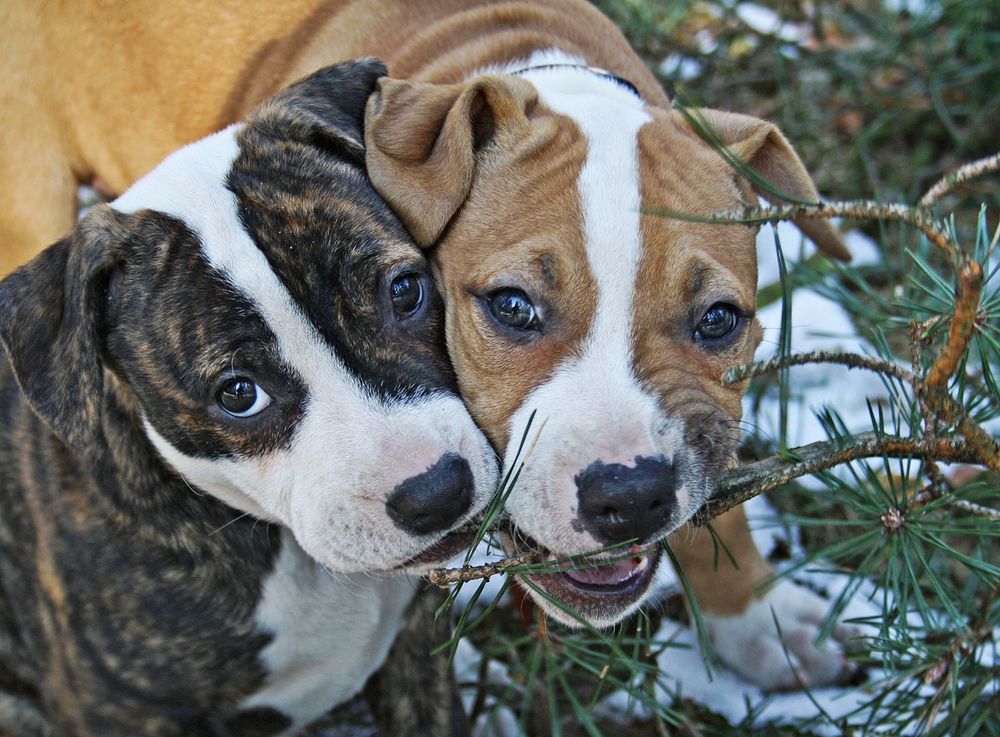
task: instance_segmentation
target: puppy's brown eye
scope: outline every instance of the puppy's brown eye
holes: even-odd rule
[[[417,311],[423,301],[423,288],[419,274],[408,273],[395,277],[390,286],[390,297],[395,313],[400,317],[406,317]]]
[[[524,292],[514,289],[503,289],[492,294],[488,299],[489,310],[495,320],[504,326],[519,330],[528,330],[538,327],[538,318],[535,308]]]
[[[267,393],[251,380],[241,377],[237,377],[226,382],[219,391],[217,397],[218,403],[223,410],[231,416],[241,418],[253,416],[260,412],[270,404],[271,398]]]
[[[695,331],[696,337],[702,340],[710,341],[719,340],[728,336],[735,330],[739,323],[739,314],[736,308],[731,305],[723,303],[716,303],[709,308],[699,322]]]

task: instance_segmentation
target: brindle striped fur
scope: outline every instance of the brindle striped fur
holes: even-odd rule
[[[208,457],[251,456],[288,444],[304,402],[305,387],[278,358],[273,334],[250,302],[207,266],[196,235],[179,220],[150,210],[126,216],[102,205],[68,236],[0,284],[0,494],[0,735],[7,737],[194,737],[278,734],[290,725],[288,717],[272,709],[239,710],[238,706],[266,677],[258,654],[271,638],[254,621],[264,579],[276,562],[282,539],[274,525],[244,515],[190,486],[160,460],[143,428],[143,416],[156,418],[160,433],[185,453]],[[454,389],[445,355],[438,297],[425,320],[407,328],[388,324],[384,283],[399,265],[425,270],[423,258],[371,187],[364,174],[360,126],[367,94],[384,67],[370,60],[326,70],[266,104],[240,135],[241,153],[229,177],[246,228],[306,315],[373,396],[402,396]],[[238,431],[206,410],[218,372],[250,359],[272,386],[282,386],[270,424]],[[436,680],[434,702],[416,724],[383,713],[378,719],[391,734],[403,723],[409,734],[455,734],[463,730],[441,661],[425,658],[404,672],[404,682]],[[400,648],[413,649],[413,627],[426,639],[429,605],[424,602]],[[394,709],[395,696],[382,693],[383,707]]]

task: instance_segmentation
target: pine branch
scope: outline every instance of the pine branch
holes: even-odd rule
[[[846,438],[817,442],[790,450],[786,458],[775,456],[759,461],[738,466],[724,475],[714,498],[699,511],[692,520],[695,525],[704,525],[712,519],[751,498],[799,477],[856,460],[875,457],[917,458],[947,462],[980,463],[979,455],[967,442],[957,438],[906,438],[869,432]]]
[[[853,437],[819,442],[796,448],[788,452],[795,460],[775,456],[731,469],[722,477],[716,497],[703,507],[691,521],[701,527],[715,517],[757,495],[788,482],[795,478],[856,460],[873,457],[922,458],[947,462],[976,463],[979,457],[966,442],[957,438],[908,438],[872,433],[865,433]],[[432,570],[424,576],[433,584],[443,587],[512,572],[543,561],[539,553],[533,552],[524,555],[505,559],[487,565]],[[961,503],[963,510],[970,503]]]

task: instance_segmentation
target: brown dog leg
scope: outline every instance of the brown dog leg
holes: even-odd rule
[[[406,735],[410,737],[465,737],[469,730],[447,651],[431,656],[431,650],[448,639],[451,621],[448,616],[435,623],[434,614],[446,596],[442,590],[427,584],[422,584],[407,613],[404,625],[380,670],[370,679],[365,688],[365,695],[371,706],[380,735]]]
[[[737,568],[721,547],[717,547],[710,532],[706,528],[687,525],[679,530],[671,540],[673,551],[688,579],[700,609],[713,615],[730,616],[742,613],[753,599],[755,587],[773,573],[772,569],[756,547],[750,532],[743,507],[739,506],[721,515],[712,521],[712,526],[737,564]]]
[[[773,572],[752,539],[742,506],[713,520],[713,528],[736,562],[736,567],[723,550],[717,550],[711,535],[706,529],[683,528],[675,539],[674,550],[696,597],[712,644],[723,662],[748,680],[770,690],[787,690],[803,686],[817,687],[843,682],[852,678],[855,671],[845,658],[844,650],[849,641],[860,634],[855,626],[843,624],[836,626],[830,639],[820,644],[817,639],[830,602],[787,579],[769,588],[762,587]]]

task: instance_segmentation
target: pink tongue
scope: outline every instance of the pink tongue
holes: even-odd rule
[[[630,558],[632,559],[617,562],[597,567],[574,569],[568,569],[564,571],[565,575],[578,582],[590,585],[617,585],[627,580],[633,576],[643,558]]]

